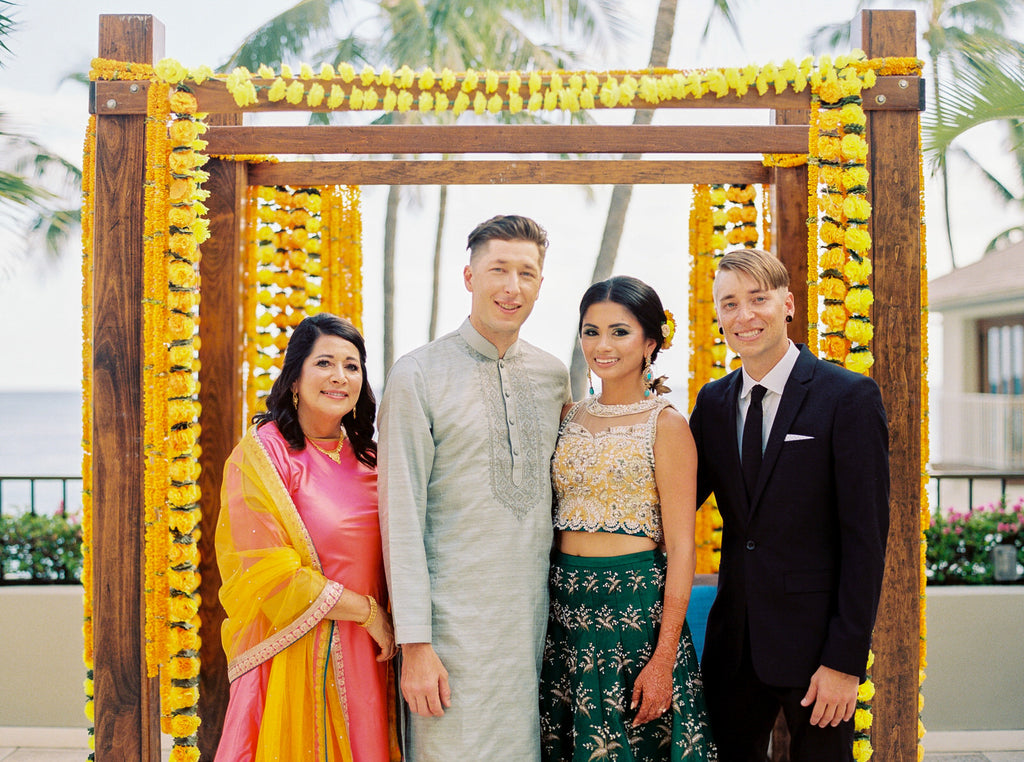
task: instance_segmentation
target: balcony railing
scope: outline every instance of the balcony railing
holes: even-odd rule
[[[62,511],[71,515],[80,513],[82,505],[82,477],[77,475],[58,476],[52,475],[22,475],[10,476],[0,475],[0,515],[13,513],[52,514]]]
[[[932,396],[931,418],[939,436],[931,461],[957,468],[973,468],[1004,472],[1024,471],[1024,396],[971,393],[940,392]]]

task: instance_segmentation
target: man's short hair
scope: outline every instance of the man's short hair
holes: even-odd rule
[[[718,261],[717,271],[741,272],[749,276],[762,288],[766,290],[775,290],[789,287],[790,280],[788,271],[779,259],[771,253],[760,249],[743,249],[731,250]]]
[[[528,217],[517,215],[497,215],[479,224],[468,236],[467,247],[470,251],[471,263],[482,247],[490,240],[517,241],[528,241],[536,244],[538,248],[540,265],[543,266],[544,258],[548,244],[547,233],[538,223]]]

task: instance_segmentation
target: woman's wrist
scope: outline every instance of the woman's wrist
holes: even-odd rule
[[[369,628],[378,617],[378,605],[375,599],[369,595],[365,595],[364,597],[368,605],[368,612],[365,618],[359,622],[360,626],[364,628]]]

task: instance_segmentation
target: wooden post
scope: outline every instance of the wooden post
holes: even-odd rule
[[[221,624],[225,615],[218,598],[221,581],[214,547],[224,463],[243,433],[243,325],[242,318],[245,208],[247,173],[245,162],[211,159],[206,166],[211,178],[203,186],[211,192],[207,203],[211,237],[202,246],[200,265],[202,292],[200,311],[201,364],[199,400],[202,406],[201,455],[201,536],[199,542],[202,604],[200,610],[202,644],[200,652],[199,747],[202,759],[213,760],[221,732],[228,700],[227,665],[220,638]],[[241,124],[241,114],[218,115],[209,118],[211,124]]]
[[[159,761],[160,757],[159,720],[159,692],[156,679],[146,678],[144,639],[144,562],[143,427],[141,372],[143,364],[142,316],[145,149],[145,115],[117,115],[117,104],[102,104],[97,108],[94,255],[94,386],[93,503],[95,750],[97,760]],[[129,62],[152,63],[163,56],[163,25],[149,15],[101,16],[99,30],[99,56]]]
[[[918,741],[919,620],[922,396],[921,391],[921,254],[918,111],[914,110],[867,111],[869,194],[873,209],[871,219],[875,334],[871,346],[876,360],[871,374],[880,385],[889,420],[891,485],[890,524],[884,586],[874,636],[875,663],[871,674],[878,690],[873,701],[872,742],[879,762],[915,760]],[[861,46],[869,57],[916,57],[916,19],[913,11],[862,12]]]
[[[790,275],[790,289],[794,296],[795,310],[793,322],[788,325],[788,335],[794,342],[807,343],[808,333],[807,277],[808,273],[807,240],[807,220],[811,211],[808,206],[808,168],[806,164],[794,167],[775,167],[770,170],[774,189],[772,208],[775,253],[785,265]],[[805,125],[809,123],[810,112],[805,110],[786,110],[773,112],[773,123],[780,125]],[[817,347],[810,347],[811,351],[817,353]]]

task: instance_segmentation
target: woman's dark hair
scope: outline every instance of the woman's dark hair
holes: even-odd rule
[[[615,276],[606,280],[591,285],[584,294],[580,303],[578,333],[582,331],[583,319],[590,306],[597,303],[612,302],[623,306],[637,319],[643,330],[646,338],[654,340],[656,344],[650,359],[654,362],[665,340],[662,331],[662,325],[666,323],[666,315],[659,296],[650,286],[636,278],[628,276]]]
[[[304,362],[309,356],[317,339],[322,335],[334,335],[351,343],[358,349],[363,380],[356,405],[341,421],[359,461],[374,468],[377,461],[377,446],[373,439],[376,401],[367,377],[365,344],[362,335],[351,323],[330,313],[319,313],[302,320],[294,330],[289,340],[281,373],[275,381],[266,400],[267,411],[254,414],[252,422],[258,426],[274,420],[283,436],[293,450],[302,451],[306,446],[305,435],[301,428],[292,399],[292,386],[300,378]]]

